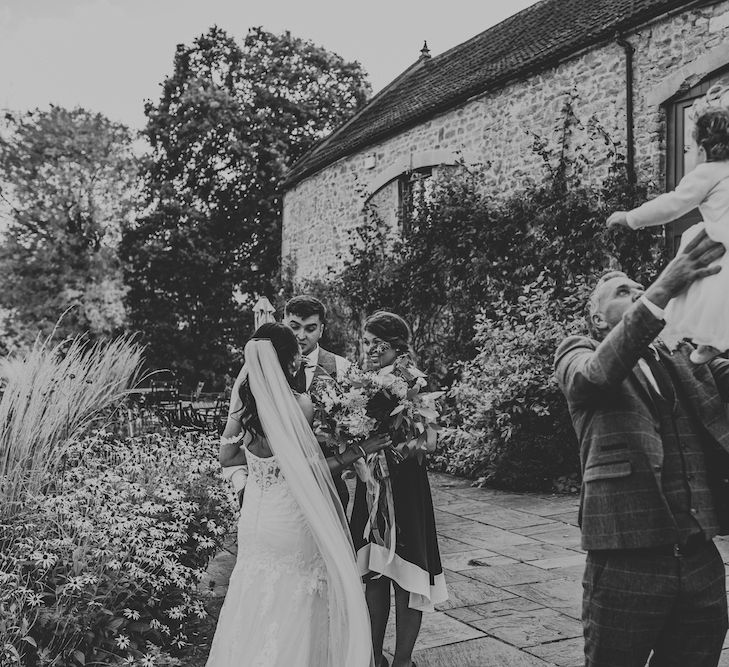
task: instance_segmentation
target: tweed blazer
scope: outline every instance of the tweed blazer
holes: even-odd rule
[[[641,301],[637,301],[601,343],[584,336],[569,336],[558,347],[555,357],[555,372],[558,383],[566,398],[579,443],[583,482],[581,491],[580,516],[583,549],[621,549],[657,546],[678,541],[678,528],[663,493],[661,479],[663,452],[660,418],[648,380],[637,365],[639,357],[660,332],[665,323],[655,317]],[[699,435],[705,444],[710,487],[723,533],[729,532],[729,418],[726,404],[729,400],[729,361],[718,359],[703,365],[693,365],[688,358],[692,346],[683,342],[664,362],[673,365],[673,376],[679,379],[686,409],[703,431]]]
[[[338,378],[337,367],[337,355],[326,350],[320,347],[319,350],[318,363],[314,371],[312,380],[312,384],[318,380],[322,375],[324,379],[331,378],[336,382]]]

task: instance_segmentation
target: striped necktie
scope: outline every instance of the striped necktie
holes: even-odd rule
[[[675,393],[672,381],[668,372],[665,368],[658,355],[655,349],[648,347],[641,356],[646,362],[654,378],[659,390],[660,395],[671,404],[675,401]]]

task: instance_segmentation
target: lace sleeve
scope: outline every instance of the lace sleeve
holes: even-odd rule
[[[248,465],[237,465],[235,466],[222,467],[222,476],[231,483],[236,493],[240,492],[245,487],[248,476]]]
[[[235,436],[228,437],[224,436],[220,436],[220,445],[238,445],[242,444],[245,438],[246,433],[242,431],[242,432]]]
[[[231,483],[236,492],[240,492],[246,485],[248,474],[248,465],[232,465],[222,467],[222,476]],[[247,433],[243,431],[235,436],[227,437],[221,435],[220,442],[221,447],[227,445],[241,446],[245,444]]]

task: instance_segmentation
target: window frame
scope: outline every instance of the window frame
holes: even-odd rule
[[[435,165],[429,165],[408,170],[404,172],[397,178],[398,196],[398,220],[401,234],[404,238],[410,233],[411,229],[413,206],[413,185],[416,180],[422,181],[433,178]]]

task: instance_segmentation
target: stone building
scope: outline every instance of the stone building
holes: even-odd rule
[[[544,165],[531,148],[532,138],[527,131],[550,137],[567,95],[573,95],[575,115],[593,128],[599,127],[618,142],[639,179],[651,182],[657,192],[673,188],[690,165],[685,164],[684,149],[692,131],[685,112],[716,81],[729,75],[729,0],[543,0],[435,58],[425,50],[415,63],[369,101],[358,114],[319,143],[291,168],[284,187],[283,258],[295,265],[297,277],[314,277],[339,268],[351,242],[349,232],[364,221],[363,205],[369,200],[377,205],[380,216],[394,225],[414,183],[421,184],[430,176],[460,163],[483,165],[491,194],[505,197],[522,187],[526,179],[538,180]],[[608,162],[605,142],[595,141],[589,145],[591,169],[587,177],[596,181],[604,177]],[[675,222],[668,230],[669,243],[695,218]]]

